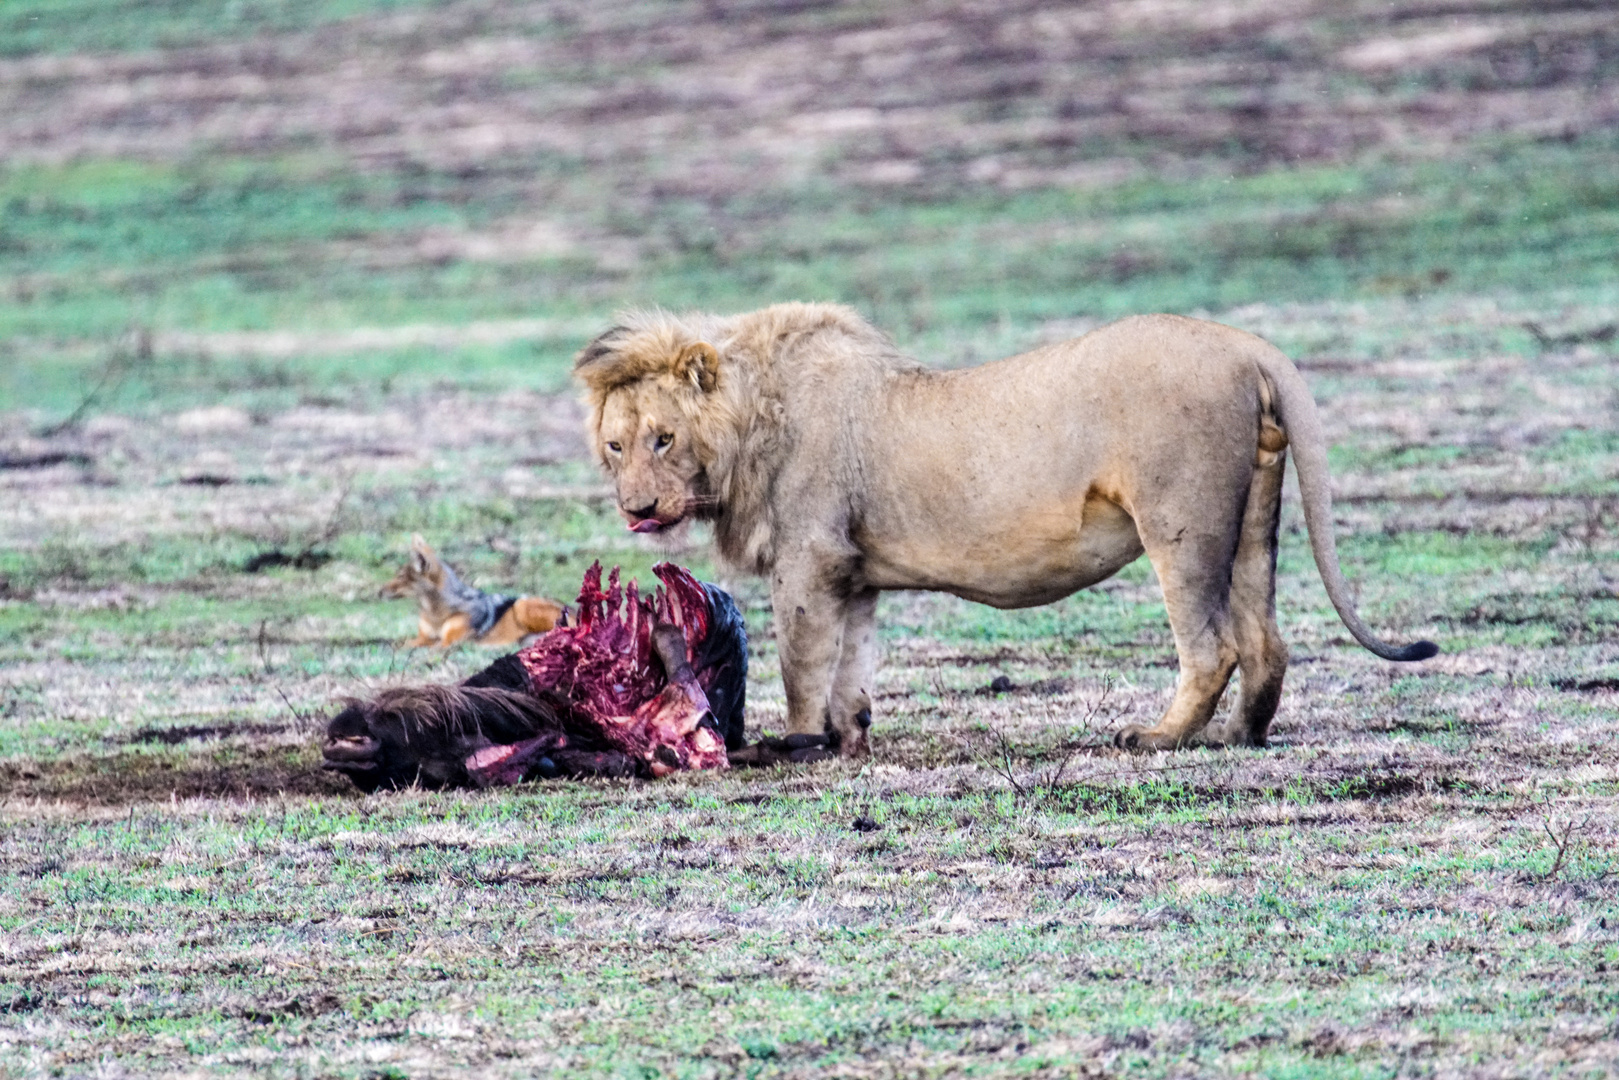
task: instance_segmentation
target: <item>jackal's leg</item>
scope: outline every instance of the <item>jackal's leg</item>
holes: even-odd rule
[[[438,640],[437,627],[430,623],[424,618],[419,618],[417,636],[402,643],[402,648],[418,648],[436,644]]]
[[[439,643],[444,649],[448,649],[454,645],[470,636],[472,629],[470,617],[465,614],[458,613],[445,621],[441,626]]]

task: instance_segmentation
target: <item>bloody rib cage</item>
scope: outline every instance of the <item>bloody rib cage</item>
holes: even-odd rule
[[[329,722],[324,767],[345,773],[364,791],[385,787],[485,787],[556,775],[660,777],[681,769],[727,768],[726,749],[742,746],[747,644],[742,617],[728,594],[668,562],[653,567],[662,584],[651,596],[642,596],[634,580],[622,587],[615,567],[604,590],[599,562],[585,574],[574,618],[459,685],[392,689],[369,701],[352,700]]]
[[[571,714],[585,720],[612,747],[646,764],[653,777],[679,769],[726,768],[725,740],[713,723],[707,691],[692,667],[709,636],[711,603],[707,589],[684,569],[662,562],[653,571],[663,584],[650,598],[642,598],[634,580],[621,587],[617,567],[610,573],[606,591],[602,589],[599,562],[586,573],[578,600],[576,625],[552,631],[516,654],[534,694],[565,700]],[[655,628],[677,628],[655,664]],[[710,685],[716,672],[709,666]]]

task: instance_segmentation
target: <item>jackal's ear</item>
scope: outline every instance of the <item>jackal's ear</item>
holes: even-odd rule
[[[418,573],[423,573],[427,570],[434,555],[433,551],[421,534],[417,533],[412,536],[411,553],[411,564]]]
[[[678,378],[689,381],[704,393],[712,392],[718,384],[719,358],[716,348],[705,342],[697,342],[683,347],[677,358],[674,369]]]

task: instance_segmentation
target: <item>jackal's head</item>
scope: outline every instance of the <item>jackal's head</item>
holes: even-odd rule
[[[445,581],[445,568],[438,556],[420,534],[413,534],[410,555],[392,580],[381,589],[381,596],[388,598],[396,598],[435,592],[443,588]]]

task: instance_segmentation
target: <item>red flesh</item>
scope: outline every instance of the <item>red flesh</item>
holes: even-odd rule
[[[588,727],[626,755],[646,762],[650,773],[660,777],[678,769],[727,768],[725,745],[708,720],[710,706],[701,686],[684,665],[673,682],[654,653],[651,639],[654,626],[667,623],[679,628],[686,642],[687,665],[708,633],[709,599],[698,581],[679,567],[664,562],[653,568],[663,585],[650,597],[642,597],[634,580],[621,588],[617,568],[611,572],[605,592],[602,588],[599,562],[586,573],[573,623],[548,632],[518,654],[534,692],[566,701],[575,724]],[[521,777],[528,756],[520,743],[506,754],[503,747],[481,750],[467,760],[468,771],[497,783],[510,783]]]

